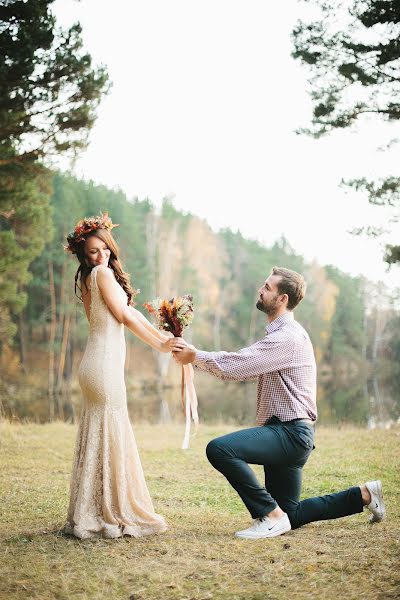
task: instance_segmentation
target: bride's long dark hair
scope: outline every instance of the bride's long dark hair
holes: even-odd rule
[[[102,240],[106,245],[110,251],[110,257],[108,265],[114,272],[115,278],[127,294],[127,304],[134,306],[135,304],[133,300],[138,292],[131,286],[129,274],[123,271],[123,267],[119,258],[120,251],[118,246],[110,231],[106,229],[100,228],[85,235],[85,241],[90,237],[95,236]],[[89,266],[84,250],[85,242],[74,243],[74,250],[80,263],[75,276],[75,294],[82,302],[82,285],[88,290],[86,283],[87,276],[91,273],[93,266]],[[77,289],[79,289],[80,297],[77,293]],[[78,278],[80,284],[78,284]]]

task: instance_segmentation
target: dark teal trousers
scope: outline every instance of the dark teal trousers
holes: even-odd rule
[[[306,422],[299,420],[282,422],[274,416],[265,426],[246,429],[214,439],[208,445],[206,450],[208,459],[213,466],[223,474],[240,496],[253,518],[258,518],[266,515],[279,505],[282,510],[287,513],[293,529],[310,522],[341,517],[362,512],[363,508],[360,487],[353,487],[337,493],[300,500],[302,476],[302,469],[314,447],[314,427]],[[260,484],[249,464],[263,465],[265,473],[265,486]]]

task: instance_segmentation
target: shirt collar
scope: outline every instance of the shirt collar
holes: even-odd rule
[[[265,329],[266,333],[269,334],[279,329],[285,324],[289,322],[294,320],[294,316],[292,311],[287,311],[267,325]]]

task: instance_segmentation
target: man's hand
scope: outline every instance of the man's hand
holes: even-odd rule
[[[175,343],[171,349],[172,349],[173,356],[176,361],[183,365],[189,364],[195,360],[196,348],[192,345],[187,344],[187,342],[181,338],[175,338]]]

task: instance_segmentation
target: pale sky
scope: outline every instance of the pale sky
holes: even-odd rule
[[[347,232],[355,226],[385,224],[386,210],[370,206],[363,194],[347,193],[338,186],[342,178],[398,175],[400,144],[387,153],[376,150],[400,133],[398,126],[366,122],[356,130],[335,133],[327,138],[316,140],[295,134],[295,129],[310,124],[311,104],[307,94],[307,70],[291,58],[291,31],[295,22],[310,9],[294,0],[272,3],[265,0],[115,0],[111,3],[92,0],[56,0],[53,6],[59,25],[66,26],[78,20],[83,28],[84,45],[96,64],[106,64],[113,86],[110,93],[101,103],[88,150],[82,154],[74,168],[75,175],[127,192],[128,197],[149,198],[158,206],[164,196],[173,196],[176,208],[202,217],[215,229],[229,227],[269,246],[283,234],[298,253],[321,264],[333,264],[351,275],[362,274],[374,281],[383,280],[391,287],[399,285],[400,268],[394,267],[388,275],[382,259],[382,242],[353,236]]]

